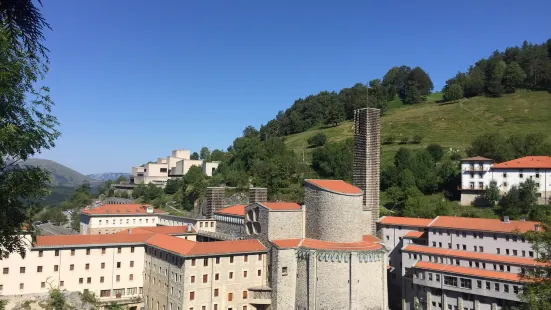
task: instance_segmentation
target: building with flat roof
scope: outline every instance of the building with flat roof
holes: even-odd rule
[[[551,196],[551,157],[547,156],[528,156],[500,163],[496,163],[491,159],[478,156],[476,157],[466,158],[461,161],[461,205],[482,205],[488,203],[483,197],[486,188],[494,181],[502,194],[506,193],[514,186],[518,186],[525,181],[530,179],[535,182],[538,192],[539,199],[538,203],[543,204],[547,204]]]
[[[164,211],[153,208],[152,206],[139,204],[106,204],[91,208],[87,207],[81,211],[80,218],[80,233],[84,235],[89,234],[113,234],[125,229],[137,227],[155,227],[158,223],[158,215],[166,213]]]
[[[539,264],[536,260],[538,254],[520,234],[529,231],[537,231],[541,228],[538,222],[509,220],[506,216],[504,220],[442,216],[432,219],[393,217],[384,216],[378,222],[382,240],[389,253],[389,299],[396,301],[390,305],[392,309],[413,309],[416,302],[424,309],[469,309],[490,310],[499,309],[504,306],[520,303],[518,295],[523,285],[519,273],[525,268],[529,268]]]

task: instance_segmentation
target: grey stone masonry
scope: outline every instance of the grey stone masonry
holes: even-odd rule
[[[206,192],[206,209],[205,211],[207,218],[212,218],[215,212],[225,207],[225,187],[207,187]]]
[[[251,187],[249,190],[249,204],[255,203],[258,202],[260,203],[267,202],[267,188]]]
[[[354,155],[353,184],[363,190],[363,206],[365,211],[372,211],[371,223],[364,223],[370,226],[369,234],[375,235],[376,229],[376,222],[379,217],[380,166],[380,110],[373,108],[355,109],[354,118]]]

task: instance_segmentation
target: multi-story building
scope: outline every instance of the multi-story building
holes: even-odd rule
[[[147,184],[152,183],[156,185],[164,187],[169,178],[174,178],[181,177],[187,173],[192,166],[198,166],[202,167],[203,171],[206,175],[211,176],[217,168],[220,163],[216,161],[208,162],[201,160],[195,160],[190,158],[190,150],[173,150],[170,157],[162,158],[158,158],[156,162],[152,163],[148,163],[141,167],[132,167],[131,184]]]
[[[378,221],[382,239],[389,252],[390,271],[389,294],[396,293],[400,287],[401,304],[394,303],[392,308],[413,309],[417,303],[424,309],[438,310],[443,309],[450,310],[464,309],[491,310],[498,309],[505,305],[519,302],[518,294],[522,287],[522,280],[519,275],[523,268],[535,267],[537,254],[530,244],[519,234],[529,231],[538,231],[540,223],[528,221],[512,221],[505,216],[504,220],[440,216],[434,219],[383,217]]]
[[[92,208],[85,208],[80,215],[80,230],[81,234],[113,234],[125,229],[136,227],[155,227],[159,222],[158,215],[166,213],[160,210],[155,209],[151,206],[147,205],[133,204],[107,204]]]
[[[537,186],[539,198],[539,203],[544,204],[548,202],[551,195],[551,157],[547,156],[528,156],[500,163],[496,163],[491,159],[480,157],[465,158],[461,162],[461,173],[462,177],[461,190],[461,205],[468,205],[473,204],[478,205],[487,203],[483,197],[484,192],[491,182],[495,182],[501,193],[504,194],[510,190],[513,186],[517,186],[529,179],[533,180]]]

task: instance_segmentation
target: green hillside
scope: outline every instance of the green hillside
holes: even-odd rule
[[[426,102],[421,104],[404,106],[397,102],[392,102],[390,111],[381,117],[381,133],[382,139],[392,134],[396,137],[396,143],[389,145],[382,145],[382,159],[383,165],[390,162],[395,152],[401,147],[420,148],[432,143],[438,143],[444,147],[464,150],[476,136],[486,132],[500,132],[506,134],[542,133],[548,136],[551,130],[551,95],[547,92],[524,91],[518,91],[513,94],[507,94],[500,98],[476,97],[462,100],[456,103],[441,104],[434,101],[439,99],[439,94],[435,94]],[[353,124],[349,121],[334,127],[313,129],[302,133],[286,136],[286,145],[302,156],[304,150],[306,162],[310,160],[313,149],[308,147],[307,139],[318,132],[324,132],[328,137],[329,142],[341,141],[353,137]],[[424,138],[420,144],[413,144],[401,145],[397,143],[403,137],[411,138],[415,135],[420,135]]]
[[[22,165],[35,166],[39,166],[48,170],[51,174],[52,181],[52,185],[69,186],[77,186],[85,182],[98,182],[72,169],[58,163],[54,161],[45,159],[32,158],[25,161]]]

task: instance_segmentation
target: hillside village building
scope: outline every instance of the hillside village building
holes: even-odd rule
[[[538,203],[543,204],[547,204],[551,195],[551,157],[547,156],[528,156],[496,164],[492,159],[481,157],[466,158],[461,161],[461,205],[478,205],[487,203],[483,198],[484,190],[494,181],[503,195],[509,191],[512,187],[531,179],[535,182],[538,189],[539,200]]]
[[[389,253],[389,294],[393,309],[414,309],[416,304],[420,304],[421,309],[446,310],[470,309],[485,310],[501,309],[505,305],[513,305],[519,302],[518,294],[522,287],[522,281],[518,274],[525,268],[530,268],[539,264],[536,260],[537,254],[530,244],[518,234],[529,231],[538,231],[541,227],[539,222],[505,220],[440,216],[434,219],[422,219],[384,216],[378,222],[382,240]]]
[[[149,163],[139,167],[132,167],[132,175],[130,180],[132,184],[147,184],[152,183],[156,185],[164,187],[168,179],[180,177],[184,176],[192,166],[197,166],[202,167],[204,173],[208,176],[212,176],[220,163],[217,161],[207,162],[203,160],[195,160],[191,159],[190,150],[173,150],[170,157],[162,158],[158,158],[155,163]]]

